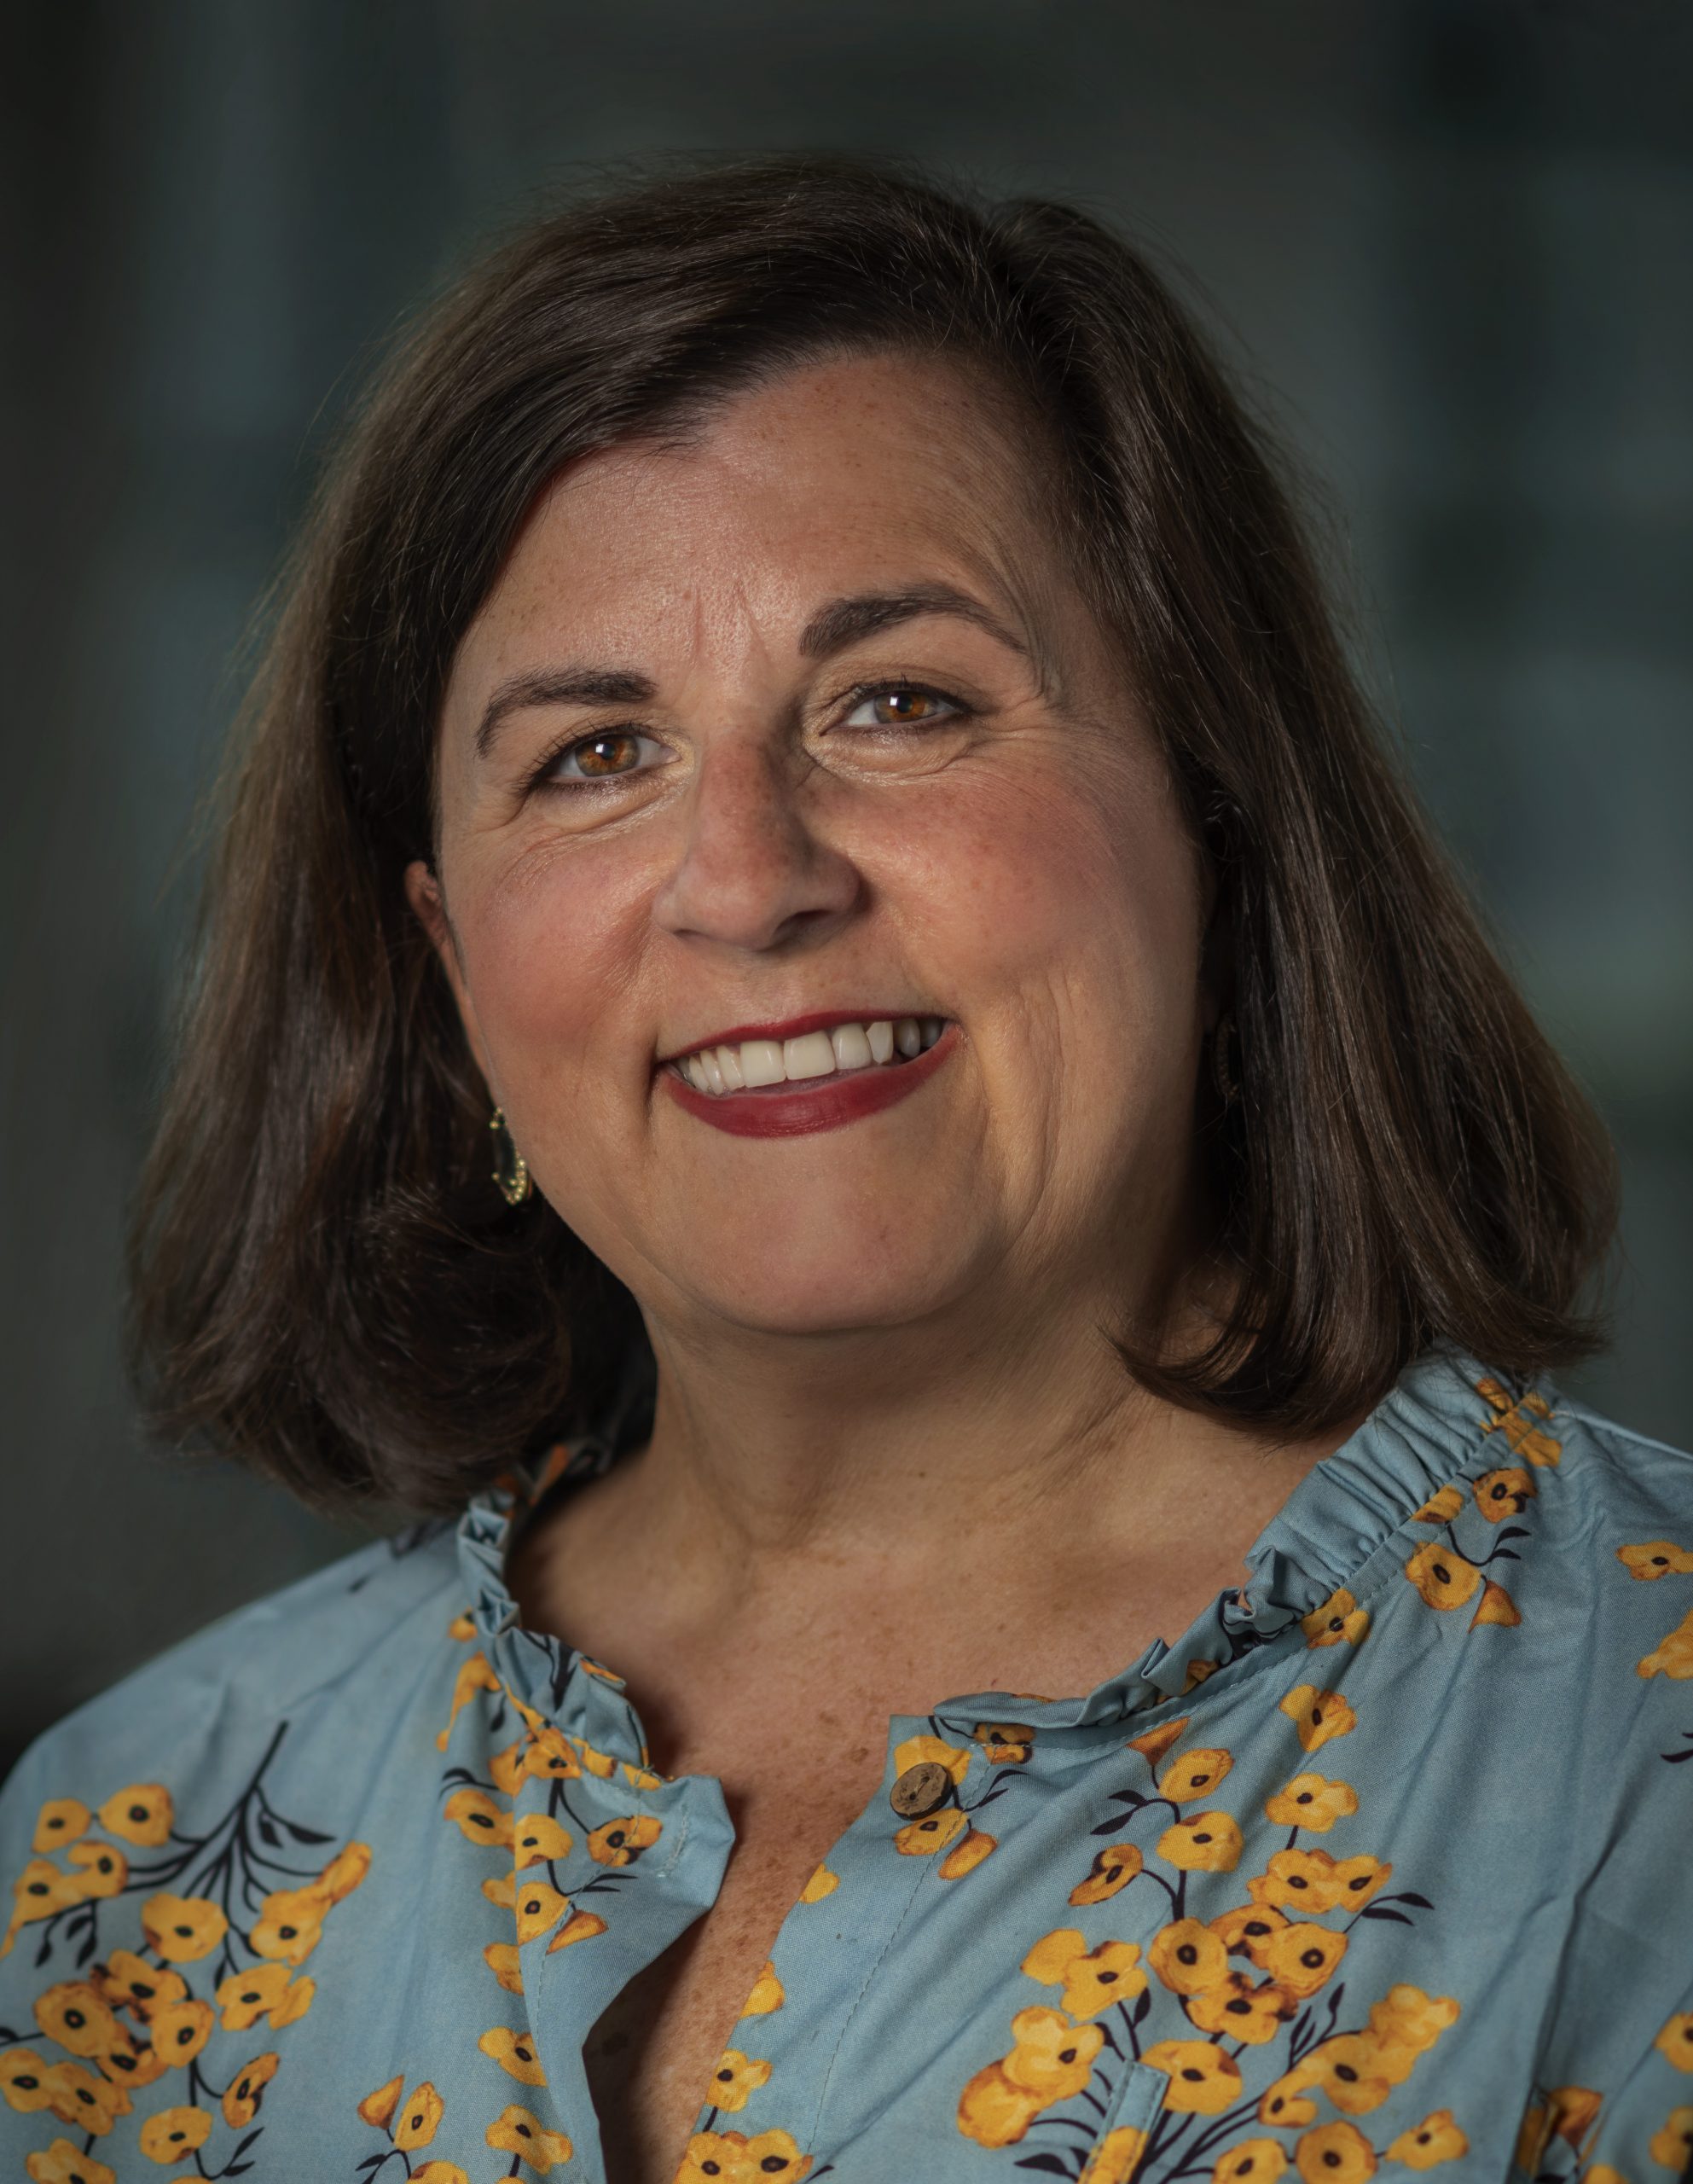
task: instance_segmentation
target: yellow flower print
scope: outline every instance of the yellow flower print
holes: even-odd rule
[[[1189,1726],[1190,1716],[1177,1717],[1128,1741],[1126,1748],[1140,1753],[1153,1771]]]
[[[471,2184],[466,2171],[457,2164],[443,2160],[432,2159],[409,2171],[409,2184]]]
[[[66,1874],[44,1858],[30,1859],[13,1885],[14,1904],[10,1923],[3,1943],[0,1943],[0,1956],[7,1953],[13,1945],[17,1930],[25,1925],[45,1919],[84,1899],[78,1882]]]
[[[478,1650],[461,1663],[455,1676],[448,1724],[437,1736],[437,1748],[444,1751],[448,1748],[452,1729],[461,1711],[478,1691],[496,1692],[501,1689],[500,1680],[483,1653]]]
[[[1243,1848],[1243,1836],[1238,1822],[1229,1815],[1216,1811],[1207,1811],[1172,1825],[1162,1833],[1156,1851],[1162,1859],[1182,1871],[1228,1872],[1236,1867]]]
[[[1548,2137],[1560,2137],[1579,2152],[1581,2141],[1597,2119],[1602,2106],[1603,2095],[1594,2089],[1578,2086],[1565,2086],[1552,2089],[1548,2097],[1546,2126]]]
[[[523,1756],[523,1773],[530,1778],[542,1780],[580,1779],[582,1769],[579,1761],[561,1733],[551,1725],[542,1725],[531,1739]]]
[[[134,1784],[115,1792],[99,1809],[99,1821],[105,1830],[138,1847],[159,1848],[169,1839],[174,1820],[173,1803],[168,1789],[158,1784]]]
[[[88,1806],[72,1797],[48,1800],[41,1806],[31,1847],[37,1852],[45,1855],[82,1837],[92,1821]]]
[[[1445,1525],[1452,1521],[1464,1507],[1463,1490],[1455,1484],[1447,1484],[1428,1499],[1413,1514],[1412,1521]]]
[[[1384,2158],[1417,2169],[1426,2169],[1462,2156],[1469,2151],[1468,2136],[1454,2123],[1452,2110],[1442,2109],[1431,2112],[1423,2122],[1400,2134],[1386,2148]],[[1587,2171],[1586,2184],[1594,2184],[1596,2171]]]
[[[1307,1752],[1314,1751],[1333,1738],[1349,1733],[1356,1725],[1356,1713],[1338,1691],[1324,1691],[1308,1683],[1301,1683],[1290,1691],[1279,1703],[1280,1710],[1294,1721],[1301,1745]]]
[[[1108,2133],[1090,2154],[1076,2184],[1131,2184],[1145,2146],[1145,2133],[1133,2127],[1119,2127]]]
[[[1354,1910],[1372,1899],[1385,1885],[1393,1870],[1392,1866],[1365,1853],[1333,1863],[1331,1878],[1336,1903]]]
[[[956,1808],[944,1808],[921,1819],[909,1822],[896,1830],[893,1839],[896,1850],[904,1856],[926,1856],[947,1846],[965,1832],[968,1825],[965,1815]]]
[[[1220,1664],[1216,1660],[1196,1657],[1188,1662],[1182,1689],[1184,1694],[1194,1689],[1215,1672]]]
[[[1377,2156],[1369,2140],[1351,2123],[1340,2120],[1322,2124],[1303,2133],[1294,2148],[1294,2161],[1304,2184],[1360,2184],[1377,2171]]]
[[[953,1880],[963,1877],[983,1862],[997,1847],[997,1838],[971,1827],[942,1861],[937,1870],[942,1880]]]
[[[1669,2018],[1655,2038],[1654,2045],[1676,2068],[1684,2072],[1693,2072],[1693,2013],[1679,2013]]]
[[[1240,2142],[1220,2156],[1213,2171],[1213,2184],[1274,2184],[1287,2168],[1288,2157],[1284,2148],[1274,2140],[1260,2137]]]
[[[104,1998],[114,2010],[132,2010],[143,2019],[150,2018],[156,2010],[184,1997],[188,1989],[183,1976],[172,1971],[159,1971],[137,1953],[125,1949],[115,1950],[103,1967],[98,1963],[92,1967]]]
[[[1521,1514],[1528,1499],[1535,1497],[1538,1490],[1528,1471],[1515,1467],[1490,1471],[1476,1480],[1473,1490],[1476,1505],[1488,1522],[1497,1524],[1508,1516]]]
[[[329,1907],[324,1895],[314,1889],[275,1891],[263,1900],[260,1919],[249,1931],[247,1943],[256,1955],[298,1966],[322,1939],[323,1920]]]
[[[570,1908],[568,1898],[548,1884],[536,1880],[527,1881],[516,1895],[517,1936],[519,1945],[525,1945],[550,1931]]]
[[[109,2133],[117,2117],[130,2112],[132,2104],[126,2090],[92,2074],[80,2063],[63,2063],[53,2065],[43,2073],[43,2082],[48,2092],[48,2104],[58,2118],[101,2136]]]
[[[50,1986],[37,1997],[33,2006],[37,2024],[43,2033],[75,2055],[85,2058],[96,2056],[119,2038],[119,2027],[110,2007],[92,1984],[72,1980]]]
[[[1386,2100],[1394,2083],[1382,2043],[1367,2033],[1348,2032],[1336,2035],[1315,2046],[1306,2059],[1319,2085],[1335,2106],[1349,2114],[1369,2113]]]
[[[110,2167],[78,2151],[67,2140],[59,2136],[45,2152],[33,2152],[26,2156],[25,2171],[32,2184],[116,2184],[115,2173]]]
[[[517,1875],[515,1869],[499,1875],[484,1879],[480,1885],[482,1892],[488,1900],[500,1908],[514,1910]]]
[[[800,1902],[809,1904],[820,1901],[834,1891],[838,1885],[838,1876],[820,1863],[814,1871],[801,1892]]]
[[[516,1855],[515,1862],[518,1870],[539,1862],[562,1859],[570,1856],[574,1839],[571,1833],[550,1817],[538,1813],[523,1816],[515,1822],[511,1838]]]
[[[743,2017],[768,2014],[781,2007],[786,2001],[785,1990],[775,1972],[773,1961],[766,1959],[742,2013]]]
[[[1231,1753],[1221,1748],[1196,1748],[1172,1763],[1157,1780],[1158,1795],[1175,1804],[1188,1801],[1215,1788],[1233,1765]]]
[[[562,2135],[547,2131],[531,2111],[514,2104],[507,2107],[485,2132],[486,2143],[496,2151],[518,2154],[526,2165],[543,2174],[572,2158],[572,2143]]]
[[[1217,1936],[1229,1953],[1244,1952],[1261,1966],[1263,1959],[1261,1952],[1273,1934],[1286,1928],[1289,1922],[1282,1913],[1260,1905],[1248,1903],[1223,1913],[1209,1922],[1209,1931]]]
[[[10,2107],[21,2112],[34,2112],[48,2106],[50,2094],[43,2079],[46,2066],[41,2057],[28,2047],[16,2047],[0,2052],[0,2094]]]
[[[802,2152],[794,2139],[786,2130],[775,2129],[756,2135],[746,2141],[744,2152],[749,2184],[761,2184],[764,2178],[774,2180],[774,2184],[797,2184],[813,2168],[812,2157]]]
[[[632,1787],[642,1792],[651,1792],[662,1787],[664,1778],[649,1766],[631,1764],[628,1762],[621,1762],[620,1770],[625,1781]]]
[[[1453,1997],[1432,1997],[1414,1984],[1402,1982],[1393,1986],[1387,1995],[1371,2006],[1368,2017],[1371,2030],[1381,2042],[1397,2044],[1418,2053],[1426,2052],[1461,2013],[1460,2006]],[[1565,2094],[1580,2094],[1580,2088],[1565,2088]],[[1591,2096],[1597,2107],[1597,2095]]]
[[[513,1819],[484,1792],[474,1787],[460,1788],[447,1799],[443,1809],[444,1818],[458,1826],[467,1839],[492,1848],[511,1847],[513,1836]]]
[[[1301,1626],[1306,1636],[1307,1648],[1331,1646],[1342,1643],[1360,1644],[1367,1632],[1371,1619],[1369,1613],[1359,1608],[1352,1591],[1340,1587],[1314,1610],[1301,1618]]]
[[[586,1838],[589,1856],[602,1867],[625,1867],[660,1838],[662,1822],[650,1815],[621,1818],[593,1829]]]
[[[108,1898],[121,1892],[128,1879],[128,1862],[113,1845],[96,1840],[84,1840],[72,1845],[67,1853],[67,1863],[78,1869],[75,1878],[79,1894],[85,1899]]]
[[[1063,1985],[1062,2007],[1073,2018],[1084,2019],[1126,1998],[1141,1994],[1147,1986],[1145,1974],[1138,1968],[1141,1950],[1137,1943],[1106,1940],[1088,1952],[1081,1931],[1070,1927],[1049,1933],[1029,1951],[1021,1963],[1023,1972],[1044,1984]]]
[[[1681,2106],[1673,2110],[1660,2129],[1648,2141],[1648,2151],[1654,2161],[1680,2176],[1693,2153],[1693,2106]]]
[[[472,1613],[467,1610],[461,1610],[455,1614],[447,1626],[447,1635],[460,1642],[470,1642],[476,1636],[476,1627]]]
[[[1247,1888],[1255,1902],[1273,1908],[1286,1908],[1304,1914],[1326,1912],[1338,1901],[1334,1880],[1335,1862],[1325,1851],[1294,1848],[1274,1852],[1267,1861],[1265,1873],[1248,1879]]]
[[[1295,2128],[1316,2122],[1318,2112],[1315,2101],[1307,2097],[1311,2089],[1319,2082],[1320,2074],[1307,2058],[1269,2085],[1260,2098],[1256,2111],[1258,2121],[1280,2128]]]
[[[724,2049],[714,2071],[708,2097],[711,2105],[725,2112],[739,2112],[751,2093],[768,2082],[772,2067],[767,2060],[751,2059],[738,2049]]]
[[[1637,1580],[1655,1581],[1667,1574],[1693,1574],[1693,1549],[1685,1548],[1665,1539],[1638,1544],[1626,1545],[1616,1549],[1617,1558]],[[39,1850],[51,1846],[42,1841],[39,1829],[35,1846]],[[49,1808],[43,1808],[43,1817]]]
[[[180,1896],[164,1891],[149,1898],[141,1908],[141,1924],[149,1946],[156,1955],[172,1963],[195,1961],[209,1954],[224,1937],[229,1924],[223,1909],[206,1898]]]
[[[1668,1634],[1654,1651],[1643,1657],[1637,1664],[1637,1672],[1643,1679],[1662,1674],[1678,1681],[1693,1678],[1693,1609],[1690,1609],[1676,1629]]]
[[[525,1764],[525,1740],[519,1738],[491,1756],[488,1762],[490,1774],[496,1790],[508,1798],[516,1798],[526,1777]]]
[[[1356,1792],[1343,1780],[1326,1779],[1319,1774],[1307,1772],[1295,1776],[1282,1791],[1267,1799],[1264,1809],[1272,1824],[1325,1833],[1337,1819],[1354,1815],[1360,1807]]]
[[[743,2184],[748,2174],[745,2159],[745,2138],[739,2133],[720,2134],[710,2132],[695,2135],[690,2138],[674,2184]]]
[[[1498,1584],[1490,1581],[1484,1587],[1482,1597],[1470,1622],[1470,1629],[1485,1623],[1513,1626],[1521,1624],[1522,1617],[1508,1593]]]
[[[280,2056],[274,2050],[252,2058],[231,2081],[222,2098],[221,2107],[224,2120],[233,2129],[241,2129],[250,2123],[259,2111],[264,2087],[274,2078],[280,2064]]]
[[[1203,1922],[1194,1918],[1184,1918],[1163,1927],[1150,1944],[1147,1962],[1167,1989],[1187,1996],[1220,1984],[1228,1975],[1227,1954],[1224,1942]]]
[[[497,1943],[485,1945],[483,1954],[499,1985],[507,1991],[520,1995],[524,1992],[519,1949],[515,1943]]]
[[[1064,2012],[1039,2006],[1018,2011],[1010,2021],[1014,2046],[1000,2065],[1012,2083],[1042,2094],[1047,2105],[1075,2097],[1087,2085],[1093,2062],[1104,2043],[1104,2034],[1098,2026],[1076,2026]]]
[[[549,1955],[585,1939],[591,1938],[606,1931],[606,1920],[596,1914],[574,1909],[549,1943],[546,1953]]]
[[[1082,1907],[1103,1902],[1115,1895],[1142,1870],[1143,1860],[1139,1848],[1131,1842],[1111,1845],[1095,1855],[1087,1877],[1071,1890],[1068,1900],[1073,1907]]]
[[[96,2059],[100,2071],[113,2082],[135,2088],[148,2086],[164,2075],[169,2065],[154,2044],[137,2049],[126,2032],[119,2030],[113,2043],[107,2047]]]
[[[520,2033],[505,2027],[495,2027],[484,2033],[477,2042],[479,2049],[497,2062],[503,2070],[520,2082],[531,2085],[546,2085],[546,2073],[535,2052],[532,2035],[526,2031]]]
[[[1303,2000],[1316,1993],[1331,1977],[1348,1949],[1348,1936],[1306,1920],[1287,1925],[1253,1951],[1254,1961],[1290,1995]]]
[[[246,2030],[264,2015],[275,2029],[293,2023],[306,2013],[316,1993],[315,1982],[308,1977],[293,1978],[285,1964],[270,1961],[244,1972],[229,1975],[216,1989],[215,1998],[225,2030]]]
[[[165,2109],[148,2118],[140,2127],[140,2149],[148,2158],[162,2164],[175,2164],[203,2146],[213,2126],[211,2113],[193,2105],[187,2105]]]
[[[1146,2065],[1168,2074],[1168,2083],[1162,2106],[1169,2111],[1207,2115],[1221,2113],[1239,2094],[1242,2077],[1236,2061],[1212,2042],[1173,2040],[1158,2042],[1144,2052],[1140,2060]]]
[[[357,2112],[362,2120],[375,2128],[387,2130],[403,2091],[403,2075],[393,2077],[366,2096],[357,2105]]]
[[[1483,1424],[1484,1433],[1499,1431],[1514,1453],[1525,1455],[1536,1466],[1557,1465],[1563,1443],[1540,1430],[1534,1420],[1548,1420],[1553,1416],[1550,1404],[1538,1391],[1530,1391],[1514,1405],[1504,1386],[1490,1377],[1485,1377],[1474,1385],[1499,1414]]]
[[[1296,2013],[1297,2000],[1273,1980],[1254,1986],[1242,1972],[1229,1972],[1221,1984],[1187,1998],[1183,2007],[1191,2022],[1199,2031],[1231,2036],[1245,2044],[1263,2045],[1276,2037],[1281,2024]]]
[[[184,2066],[201,2053],[214,2027],[217,2017],[210,2004],[200,2000],[188,1999],[172,2003],[156,2012],[151,2023],[154,2049],[171,2067]]]
[[[1481,1571],[1466,1558],[1443,1542],[1430,1542],[1416,1550],[1404,1565],[1404,1573],[1428,1606],[1441,1611],[1453,1610],[1469,1600],[1482,1582]]]
[[[1087,2086],[1105,2036],[1098,2026],[1076,2026],[1064,2013],[1044,2007],[1021,2010],[1012,2020],[1012,2049],[1006,2056],[977,2072],[960,2096],[956,2122],[962,2135],[987,2147],[1000,2147],[1021,2141],[1034,2119],[1047,2107],[1076,2096]]]
[[[1024,1724],[977,1722],[973,1729],[973,1737],[983,1747],[983,1755],[992,1765],[1018,1764],[1028,1761],[1035,1737],[1035,1730]]]
[[[612,1755],[600,1751],[584,1740],[568,1740],[586,1774],[609,1780],[617,1772],[617,1762]]]
[[[903,1740],[896,1749],[894,1765],[896,1776],[921,1764],[935,1764],[943,1768],[956,1787],[964,1782],[970,1762],[969,1751],[926,1734]]]
[[[369,1846],[359,1841],[351,1841],[326,1864],[316,1885],[317,1890],[327,1896],[332,1905],[341,1902],[361,1885],[369,1870],[372,1856]]]
[[[431,2082],[424,2082],[410,2093],[399,2106],[398,2119],[392,2131],[393,2145],[403,2150],[427,2145],[432,2140],[444,2111],[444,2100]]]

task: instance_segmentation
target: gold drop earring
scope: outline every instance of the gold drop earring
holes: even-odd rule
[[[517,1148],[500,1107],[494,1107],[489,1124],[494,1138],[495,1157],[493,1180],[507,1202],[514,1205],[522,1203],[531,1193],[533,1187],[525,1160]]]

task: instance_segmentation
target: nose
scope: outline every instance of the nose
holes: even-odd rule
[[[861,899],[863,880],[850,857],[817,832],[815,790],[827,780],[805,756],[751,732],[726,734],[715,739],[704,754],[690,790],[681,851],[654,899],[653,917],[664,929],[680,938],[708,939],[739,950],[762,951],[798,940],[820,938],[846,920]]]

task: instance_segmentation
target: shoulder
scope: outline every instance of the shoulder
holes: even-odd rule
[[[222,1755],[245,1751],[281,1722],[345,1717],[362,1711],[364,1689],[374,1681],[390,1688],[399,1664],[409,1664],[414,1682],[420,1664],[438,1661],[449,1682],[457,1648],[447,1636],[447,1626],[465,1590],[450,1521],[440,1520],[374,1542],[206,1625],[62,1718],[26,1749],[0,1792],[0,1838],[14,1857],[17,1827],[29,1836],[42,1800],[67,1795],[97,1804],[114,1788],[134,1782],[186,1781],[217,1774]]]

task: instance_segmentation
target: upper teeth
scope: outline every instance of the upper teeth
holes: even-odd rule
[[[672,1065],[700,1092],[716,1095],[809,1078],[890,1061],[896,1052],[907,1059],[935,1045],[948,1019],[938,1017],[907,1018],[842,1025],[783,1041],[757,1039],[702,1048]]]

